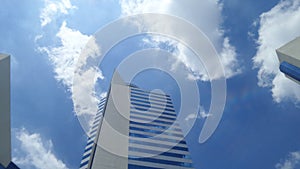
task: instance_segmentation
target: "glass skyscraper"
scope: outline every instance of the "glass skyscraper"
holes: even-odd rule
[[[100,101],[99,108],[89,133],[88,141],[80,165],[80,169],[161,169],[165,168],[172,169],[192,169],[192,161],[182,132],[176,119],[176,115],[171,98],[167,95],[155,92],[149,92],[141,89],[133,85],[124,83],[119,74],[115,71],[111,84],[108,96]]]

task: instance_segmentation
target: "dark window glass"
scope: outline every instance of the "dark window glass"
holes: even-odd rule
[[[130,139],[129,142],[132,143],[143,145],[150,146],[165,148],[173,149],[175,150],[188,151],[188,148],[184,147],[175,146],[173,147],[171,146],[158,143],[152,143],[144,141],[136,140],[134,140]]]
[[[131,98],[131,102],[142,103],[155,105],[164,106],[172,108],[174,107],[166,102],[166,104],[162,104],[165,102],[161,101],[163,103],[155,103],[150,101],[150,103],[147,99],[147,101],[143,100],[139,100],[137,99]]]
[[[171,101],[170,98],[162,96],[159,96],[151,94],[151,98],[150,96],[149,94],[144,93],[140,93],[133,91],[131,91],[131,94],[133,94],[146,97],[153,99],[152,98],[155,99],[167,100]]]
[[[90,135],[94,134],[97,130],[98,129],[94,129],[90,134]]]
[[[149,123],[154,122],[164,124],[172,125],[174,123],[172,122],[168,122],[160,120],[155,119],[155,120],[150,119],[141,117],[138,117],[130,116],[131,119],[136,119],[143,120],[151,122]],[[151,120],[153,121],[150,121]]]
[[[87,158],[90,157],[91,154],[90,153],[82,157],[82,160]]]
[[[175,112],[174,109],[165,108],[166,112],[167,111]]]
[[[92,149],[94,147],[92,146],[90,147],[83,152],[86,152]]]
[[[95,119],[96,120],[97,120],[103,116],[100,114],[96,116]]]
[[[155,95],[159,96],[168,97],[169,97],[169,95],[157,93],[146,91],[144,91],[138,88],[131,88],[131,92],[132,91],[144,93]]]
[[[0,163],[0,169],[20,169],[17,165],[12,162],[10,162],[8,166],[6,167],[8,168],[4,168]]]
[[[97,125],[99,124],[95,125],[91,128],[94,129],[99,126]]]
[[[147,111],[150,107],[150,105],[145,105],[137,103],[131,103],[134,107],[135,109],[143,111]],[[141,106],[139,107],[136,106]]]
[[[186,143],[181,143],[183,142],[175,139],[171,139],[158,137],[152,136],[145,134],[130,133],[128,134],[132,137],[143,138],[148,138],[153,140],[157,140],[171,142],[176,143],[180,142],[180,143],[184,144]]]
[[[79,166],[81,167],[86,165],[86,163],[87,165],[89,161],[87,161],[83,163]]]
[[[95,121],[94,120],[93,125],[99,122],[101,120],[99,119]]]
[[[169,108],[163,107],[159,107],[151,105],[149,104],[151,103],[147,104],[139,103],[135,102],[131,102],[132,105],[135,106],[140,106],[147,109],[145,110],[148,110],[150,108],[154,109],[163,110],[174,112],[176,111],[174,110]],[[137,109],[139,108],[137,107],[136,107]]]
[[[93,139],[96,135],[97,134],[95,134],[91,136],[87,139],[89,140]]]
[[[140,152],[142,152],[152,154],[166,156],[173,157],[182,158],[186,158],[186,155],[182,154],[175,153],[165,152],[153,150],[145,149],[143,148],[129,147],[129,151]]]
[[[149,167],[143,166],[131,164],[128,164],[128,169],[161,169],[163,168],[159,168]]]
[[[154,162],[152,163],[166,164],[170,165],[181,166],[192,167],[192,165],[193,164],[189,163],[174,161],[164,160],[160,159],[148,158],[129,158],[129,159],[137,161]]]
[[[146,111],[150,112],[157,113],[165,115],[167,115],[171,116],[176,117],[175,111],[174,113],[172,113],[163,111],[153,110],[150,109]],[[134,107],[130,106],[132,107],[130,108],[136,108]],[[143,109],[143,111],[144,111],[144,110]]]
[[[93,139],[92,141],[88,142],[86,146],[88,146],[94,143]]]
[[[167,133],[169,132],[154,130],[141,128],[135,127],[131,127],[130,125],[130,130],[141,131],[151,133],[159,135],[158,134],[168,135],[172,136],[183,137],[181,134],[171,133]]]
[[[148,100],[150,99],[149,98],[149,97],[137,95],[131,94],[131,98],[136,98]],[[157,102],[161,102],[162,101],[154,98],[151,98],[150,100],[157,101]],[[172,102],[171,101],[167,99],[167,102],[165,103],[172,104]]]
[[[170,126],[162,126],[154,124],[146,123],[141,123],[133,121],[130,121],[130,124],[133,124],[142,126],[153,127],[166,130],[170,128]],[[181,133],[181,129],[177,128],[173,128],[169,130],[171,130],[180,131]]]
[[[149,116],[159,118],[170,120],[174,120],[175,122],[176,118],[167,117],[163,116],[163,113],[159,116],[154,115],[146,112],[142,113],[141,112],[131,111],[131,114],[135,114]]]

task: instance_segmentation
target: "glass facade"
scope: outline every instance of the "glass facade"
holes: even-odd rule
[[[98,130],[100,129],[102,116],[103,116],[103,111],[105,106],[106,100],[106,98],[104,98],[100,101],[99,108],[99,109],[96,115],[95,116],[94,121],[89,133],[88,138],[88,139],[84,152],[80,165],[79,169],[87,169],[89,165],[90,162],[92,162],[93,155],[95,151],[97,139]]]
[[[99,110],[95,117],[88,135],[88,139],[80,165],[80,169],[141,169],[193,169],[192,161],[181,129],[177,120],[177,116],[170,96],[163,94],[145,91],[133,85],[120,84],[118,78],[118,83],[114,85],[112,81],[110,90],[107,97],[101,100],[99,106]],[[125,157],[105,151],[95,143],[102,143],[103,138],[110,138],[114,134],[108,135],[106,133],[111,133],[106,126],[108,123],[112,127],[121,126],[127,137],[123,137],[119,139],[109,139],[109,145],[113,147],[120,146],[125,147],[126,152]],[[112,98],[111,90],[119,89],[116,96],[122,98],[120,101],[126,104],[127,110],[114,108],[115,102]],[[126,93],[119,93],[125,89]],[[120,116],[123,112],[125,118]],[[127,121],[124,123],[124,118]],[[126,95],[129,97],[124,97]]]
[[[157,169],[168,168],[172,169],[181,168],[179,169],[188,168],[192,168],[192,163],[186,143],[178,122],[176,120],[176,115],[170,96],[162,94],[144,91],[134,86],[130,86],[130,121],[129,126],[128,169]]]

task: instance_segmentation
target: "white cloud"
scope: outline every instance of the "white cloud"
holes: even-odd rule
[[[121,6],[122,11],[121,11],[123,16],[127,16],[136,14],[153,12],[154,8],[155,10],[155,12],[162,13],[164,13],[168,11],[169,9],[169,7],[172,2],[172,0],[162,0],[164,1],[155,0],[149,1],[151,0],[120,0],[119,2]],[[159,6],[158,4],[159,2]]]
[[[279,163],[275,165],[276,169],[296,169],[300,167],[300,152],[291,152],[286,159]]]
[[[95,85],[98,79],[103,79],[103,77],[101,73],[98,68],[94,67],[92,67],[85,71],[82,71],[75,81],[74,80],[74,84],[72,88],[72,97],[75,111],[78,116],[87,114],[92,115],[96,113],[98,109],[99,98],[95,91]]]
[[[168,14],[180,17],[185,19],[191,22],[204,32],[212,42],[216,48],[216,49],[219,54],[221,63],[222,63],[225,70],[225,76],[228,78],[235,76],[237,74],[241,73],[241,69],[239,67],[237,59],[237,55],[234,47],[230,43],[229,38],[224,36],[224,31],[220,29],[222,22],[222,18],[221,14],[222,10],[222,5],[218,0],[210,1],[211,0],[203,1],[197,1],[189,0],[185,1],[175,0],[167,0],[163,1],[159,0],[120,0],[119,2],[121,6],[123,16],[145,13],[157,13]],[[186,47],[179,43],[164,37],[151,37],[147,40],[145,40],[146,43],[151,44],[158,46],[162,44],[168,44],[177,50],[173,53],[178,56],[176,62],[180,62],[184,64],[194,75],[189,75],[190,79],[194,79],[209,80],[207,73],[203,67],[204,66],[199,66],[199,62],[190,57],[188,49]],[[160,29],[169,29],[169,31],[174,30],[166,24],[163,28],[157,28]],[[174,69],[178,63],[175,63],[173,66]]]
[[[257,41],[258,45],[258,51],[253,59],[254,67],[259,69],[257,77],[259,81],[258,85],[262,87],[272,87],[272,94],[275,102],[280,102],[284,100],[289,99],[295,100],[295,102],[300,102],[300,86],[294,82],[284,77],[284,76],[279,70],[279,62],[275,50],[300,35],[300,0],[284,0],[286,1],[281,1],[273,8],[269,12],[264,13],[260,16],[260,20],[259,37]]]
[[[99,69],[97,63],[93,63],[99,55],[101,51],[95,40],[92,36],[84,35],[80,31],[69,28],[64,20],[56,36],[62,44],[51,47],[40,47],[39,50],[45,52],[49,57],[54,69],[56,80],[65,85],[71,93],[75,111],[77,115],[87,115],[89,119],[98,109],[99,97],[95,92],[95,84],[98,79],[104,79],[102,73]],[[226,76],[231,77],[240,72],[237,65],[236,55],[234,47],[230,45],[229,38],[224,37],[224,34],[220,27],[222,20],[221,14],[222,6],[218,1],[204,1],[196,2],[191,0],[183,2],[184,1],[167,0],[163,1],[155,0],[120,0],[121,9],[122,16],[147,12],[154,12],[172,14],[187,19],[195,24],[206,34],[215,45],[220,55],[220,59],[225,67]],[[41,12],[41,28],[48,24],[58,16],[62,14],[69,15],[69,10],[75,8],[69,0],[53,1],[45,0],[45,7]],[[178,56],[178,60],[182,62],[194,72],[196,79],[208,80],[205,70],[191,59],[187,59],[187,55],[181,45],[176,43],[172,44],[177,48]],[[36,44],[40,38],[44,38],[42,34],[36,38]],[[85,49],[85,43],[89,43],[86,47]],[[165,42],[160,39],[159,42]]]
[[[37,43],[38,51],[46,53],[53,67],[56,80],[64,85],[71,94],[74,110],[77,116],[82,116],[79,119],[84,128],[88,129],[89,123],[93,116],[98,110],[99,96],[95,91],[95,85],[98,79],[104,79],[102,73],[99,69],[96,61],[95,61],[100,52],[100,50],[93,36],[86,35],[77,30],[68,27],[65,19],[61,24],[60,28],[56,35],[58,42],[52,46],[41,46],[39,43],[40,39],[44,38],[45,33],[36,36],[35,43]],[[69,15],[70,10],[78,7],[71,4],[70,0],[57,0],[55,1],[45,0],[45,6],[41,11],[40,17],[41,19],[41,27],[43,28],[54,20],[63,15]]]
[[[41,26],[43,27],[52,22],[55,18],[56,17],[61,14],[67,15],[68,14],[70,9],[72,9],[77,8],[71,4],[70,0],[44,0],[45,7],[41,10],[40,18]]]
[[[98,109],[97,105],[99,100],[95,92],[95,85],[98,79],[104,79],[104,78],[101,72],[97,67],[97,63],[93,63],[93,59],[99,55],[100,50],[97,45],[95,39],[91,36],[85,35],[78,31],[79,30],[74,30],[68,27],[65,21],[61,26],[59,31],[56,36],[61,41],[61,45],[54,47],[40,47],[39,50],[47,54],[54,68],[55,76],[56,80],[60,82],[66,86],[71,93],[75,111],[78,116],[86,114],[94,114]],[[77,79],[74,78],[76,72]]]
[[[16,156],[14,158],[13,156],[13,161],[20,167],[23,169],[30,169],[34,168],[39,169],[67,169],[67,166],[53,154],[53,144],[51,140],[44,140],[42,139],[40,134],[36,133],[31,134],[27,131],[24,129],[22,129],[16,133],[16,138],[19,143],[20,141],[20,148],[15,152]]]
[[[236,50],[234,46],[231,45],[228,37],[225,37],[223,42],[223,46],[222,50],[220,54],[221,63],[223,64],[225,70],[225,74],[227,78],[229,78],[241,73],[242,73],[242,71],[239,65],[236,54]]]
[[[200,110],[198,114],[196,113],[189,114],[185,119],[185,121],[189,122],[190,121],[196,119],[206,119],[206,118],[211,116],[211,114],[205,112],[204,108],[202,107],[200,107]]]
[[[71,86],[73,82],[73,78],[76,64],[77,64],[79,56],[86,43],[87,43],[90,37],[90,36],[85,35],[80,32],[76,30],[70,29],[67,25],[65,21],[61,26],[59,31],[56,36],[58,37],[61,42],[61,46],[50,48],[52,47],[44,47],[38,48],[42,51],[46,52],[48,55],[50,60],[54,67],[55,77],[58,81],[62,82],[65,85],[69,87]]]

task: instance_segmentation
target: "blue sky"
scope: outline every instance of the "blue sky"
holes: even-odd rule
[[[218,169],[222,168],[229,169],[300,169],[300,105],[300,86],[286,78],[279,72],[275,49],[300,35],[300,0],[269,0],[265,1],[253,0],[196,1],[156,0],[84,0],[41,0],[30,3],[16,0],[2,0],[0,7],[0,38],[0,52],[11,54],[12,118],[13,159],[21,168],[28,169],[78,168],[86,141],[86,135],[76,115],[82,115],[87,112],[94,112],[97,99],[93,94],[95,84],[98,97],[106,91],[114,68],[131,52],[147,47],[174,48],[180,62],[193,73],[191,77],[197,81],[201,95],[201,113],[197,117],[192,114],[189,118],[181,121],[182,125],[188,125],[191,119],[197,119],[186,139],[191,151],[195,168]],[[211,83],[205,78],[207,74],[191,59],[186,59],[186,51],[181,45],[167,39],[148,36],[130,38],[117,45],[107,54],[107,58],[98,69],[89,69],[99,77],[85,82],[83,90],[76,94],[72,89],[74,69],[82,49],[95,32],[105,25],[121,17],[144,12],[170,14],[186,19],[202,30],[209,38],[219,54],[227,79],[227,96],[223,117],[217,129],[210,139],[203,144],[199,144],[198,138],[210,105],[211,93],[210,95]],[[142,88],[151,90],[159,87],[167,93],[170,93],[178,111],[180,100],[177,85],[171,77],[159,71],[152,70],[138,75],[133,82]],[[148,77],[160,77],[155,81],[151,81]],[[77,97],[83,92],[82,99]]]

